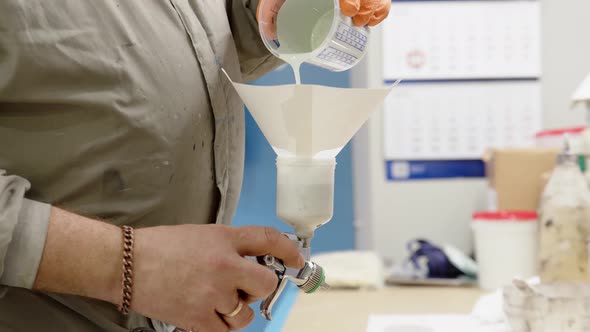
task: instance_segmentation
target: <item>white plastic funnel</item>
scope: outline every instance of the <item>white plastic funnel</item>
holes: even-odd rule
[[[276,152],[281,157],[334,158],[344,146],[360,128],[390,92],[392,88],[366,89],[337,88],[315,85],[299,85],[257,86],[233,83],[235,88],[265,136]]]
[[[295,233],[304,240],[310,240],[313,236],[314,230],[331,219],[333,210],[334,172],[336,156],[393,88],[363,89],[337,88],[314,85],[255,86],[231,82],[278,156],[277,165],[277,213],[280,218],[295,229]]]

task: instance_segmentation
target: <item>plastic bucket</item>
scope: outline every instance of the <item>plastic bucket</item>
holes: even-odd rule
[[[472,226],[475,239],[476,257],[478,264],[478,275],[480,288],[487,290],[495,290],[510,284],[514,277],[529,278],[535,276],[537,271],[537,214],[531,211],[513,212],[479,212],[474,214]]]

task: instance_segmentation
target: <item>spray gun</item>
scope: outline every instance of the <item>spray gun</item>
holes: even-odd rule
[[[321,289],[328,289],[329,287],[325,280],[325,276],[323,268],[310,260],[310,249],[304,247],[304,243],[310,241],[302,241],[297,235],[286,233],[283,234],[296,243],[305,260],[304,268],[298,269],[287,267],[282,260],[270,255],[254,257],[248,257],[248,259],[253,260],[269,269],[275,273],[278,279],[277,285],[274,291],[265,299],[261,303],[260,308],[260,312],[263,317],[268,320],[272,320],[272,310],[274,305],[287,285],[289,281],[293,282],[298,288],[307,294],[311,294]],[[158,332],[168,331],[175,332],[192,332],[157,321],[151,321],[162,328],[155,327]]]
[[[309,251],[305,251],[302,246],[303,242],[296,235],[290,234],[284,234],[297,243],[306,260],[304,267],[301,269],[295,269],[285,266],[281,260],[269,255],[257,257],[258,263],[265,266],[273,271],[277,275],[278,279],[277,288],[260,304],[260,312],[264,318],[271,321],[272,308],[289,281],[293,282],[300,289],[307,294],[313,293],[319,289],[325,289],[329,288],[325,281],[325,276],[323,268],[317,264],[309,260]]]

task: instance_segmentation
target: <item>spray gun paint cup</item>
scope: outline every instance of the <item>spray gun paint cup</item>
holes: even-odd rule
[[[301,238],[310,241],[313,237],[315,229],[331,220],[333,213],[334,191],[334,179],[336,162],[335,157],[327,159],[292,158],[278,156],[277,161],[277,215],[294,229],[296,234]]]
[[[290,63],[305,62],[334,71],[343,71],[351,68],[359,62],[366,52],[370,33],[368,27],[357,27],[353,25],[351,18],[342,14],[340,8],[338,0],[260,0],[258,16],[260,33],[265,45],[274,55]]]

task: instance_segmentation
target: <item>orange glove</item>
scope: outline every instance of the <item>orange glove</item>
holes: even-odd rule
[[[391,0],[340,0],[340,6],[343,14],[353,18],[353,23],[357,26],[363,26],[367,25],[372,26],[376,25],[383,21],[388,16],[391,6]]]

